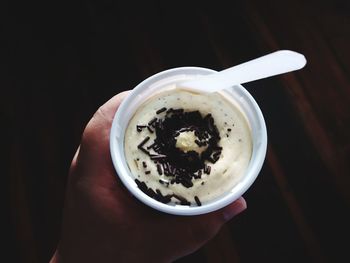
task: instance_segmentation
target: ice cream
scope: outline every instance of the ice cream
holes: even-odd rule
[[[141,190],[158,201],[165,203],[198,206],[218,198],[232,189],[244,175],[252,154],[252,147],[251,130],[244,115],[235,102],[220,93],[195,93],[170,85],[168,88],[156,94],[142,104],[137,110],[129,122],[125,133],[124,146],[127,163],[136,183]]]

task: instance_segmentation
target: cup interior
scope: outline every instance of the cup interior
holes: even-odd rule
[[[197,67],[182,67],[167,70],[156,74],[146,79],[134,88],[121,104],[114,118],[110,134],[110,148],[113,164],[121,181],[134,196],[147,205],[157,210],[171,214],[180,215],[197,215],[211,212],[219,209],[229,204],[239,198],[251,185],[259,174],[265,158],[267,145],[267,135],[265,121],[258,105],[250,94],[243,86],[239,85],[234,86],[227,90],[221,91],[224,96],[232,101],[243,113],[246,117],[251,130],[253,147],[251,159],[245,173],[239,182],[231,190],[220,197],[200,206],[188,206],[173,204],[164,204],[150,197],[141,191],[135,183],[134,178],[129,169],[124,153],[124,135],[129,122],[139,106],[154,94],[161,91],[163,87],[200,76],[210,74],[217,71],[209,69]]]

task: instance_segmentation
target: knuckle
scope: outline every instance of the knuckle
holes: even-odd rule
[[[94,114],[92,118],[92,120],[99,121],[105,121],[110,122],[112,121],[106,112],[105,108],[103,107],[105,106],[100,106],[96,112]]]
[[[217,231],[216,227],[213,227],[212,225],[200,223],[196,225],[189,227],[189,234],[190,238],[194,244],[203,244],[209,240],[215,235]]]

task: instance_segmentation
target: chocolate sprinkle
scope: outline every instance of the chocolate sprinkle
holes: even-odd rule
[[[191,180],[187,178],[181,178],[180,181],[181,184],[187,188],[189,188],[193,186],[193,184]]]
[[[157,118],[154,118],[150,121],[149,121],[148,125],[151,126],[155,125],[154,124],[157,120]]]
[[[147,165],[145,161],[143,161],[142,164],[144,168],[147,168]]]
[[[140,148],[144,146],[144,144],[146,144],[150,138],[148,135],[147,137],[145,137],[143,141],[138,145],[138,148]]]
[[[173,197],[179,200],[182,205],[190,205],[191,203],[189,202],[184,198],[180,196],[176,195],[162,195],[162,192],[158,189],[157,188],[155,192],[152,188],[148,188],[145,182],[142,182],[137,179],[135,179],[135,181],[137,185],[138,188],[147,195],[157,200],[158,201],[163,203],[166,204],[170,202],[172,197]]]
[[[135,181],[140,190],[147,194],[148,196],[148,189],[147,185],[143,182],[142,182],[137,179],[135,179]]]
[[[167,186],[168,187],[169,186],[169,182],[163,179],[159,179],[159,183],[160,183]]]
[[[165,195],[167,196],[162,195],[161,191],[158,189],[156,189],[157,196],[156,194],[155,199],[163,203],[169,203],[171,200],[171,195]]]
[[[174,114],[180,114],[184,112],[184,110],[182,109],[173,109],[172,112]]]
[[[170,169],[169,165],[166,161],[166,163],[163,163],[161,164],[165,175],[169,176],[171,172]]]
[[[164,159],[168,157],[165,155],[150,155],[150,159],[153,160],[155,160]]]
[[[150,138],[148,135],[137,147],[146,154],[149,155],[149,152],[142,147],[147,143]]]
[[[195,196],[194,199],[197,205],[200,206],[202,205],[199,198],[197,197],[199,196]]]
[[[151,171],[145,171],[146,176],[147,175],[151,173]]]
[[[162,108],[156,111],[156,114],[159,114],[167,110],[165,107]]]
[[[148,188],[147,192],[149,193],[147,193],[150,197],[154,198],[156,196],[156,192],[151,188]]]
[[[215,161],[216,158],[217,160],[220,155],[221,155],[221,151],[217,151],[219,152],[215,152],[213,155]]]
[[[146,128],[146,125],[137,125],[136,128],[138,132],[141,132],[143,128]]]
[[[152,188],[148,188],[146,184],[145,183],[140,181],[137,179],[135,179],[135,181],[139,189],[146,194],[151,197],[163,203],[169,203],[171,200],[172,195],[165,195],[167,196],[162,195],[162,194],[159,189],[155,189],[157,190],[155,192]]]
[[[189,205],[192,204],[183,197],[175,194],[174,194],[173,193],[173,197],[179,200],[181,205]]]
[[[205,165],[204,172],[205,173],[209,175],[211,171],[211,166]]]
[[[202,144],[199,140],[195,140],[195,142],[200,148],[202,145]]]
[[[153,148],[156,144],[154,141],[151,145],[147,146],[147,149],[149,149]]]
[[[162,175],[162,169],[160,165],[158,163],[157,166],[157,171],[159,175]]]
[[[214,150],[220,150],[220,152],[223,148],[219,146],[217,146],[212,149]]]
[[[148,135],[137,147],[149,156],[152,161],[156,164],[158,175],[164,175],[169,177],[169,181],[159,180],[160,183],[173,184],[180,184],[187,188],[193,187],[193,180],[201,178],[203,173],[210,175],[211,167],[206,164],[208,162],[215,163],[220,157],[222,149],[218,144],[220,140],[220,133],[215,125],[212,115],[208,114],[203,117],[199,111],[191,111],[187,112],[180,108],[176,109],[164,107],[156,111],[156,114],[166,112],[161,118],[155,117],[146,125],[137,125],[138,131],[146,127],[151,133],[155,133],[155,138],[151,144],[144,148],[145,144],[151,139]],[[197,138],[194,142],[200,147],[207,146],[201,153],[194,151],[189,151],[185,152],[176,147],[176,141],[181,132],[193,131]],[[154,192],[149,190],[140,183],[139,184],[149,195],[158,200],[161,199],[168,202],[173,197],[179,200],[181,204],[192,204],[181,197],[174,195],[164,197],[159,191]],[[148,166],[143,161],[143,168]],[[198,197],[195,203],[200,204]]]
[[[149,152],[145,149],[141,147],[139,147],[140,150],[146,154],[149,155]]]
[[[210,174],[211,170],[211,166],[206,166],[208,167],[207,172],[208,176]]]

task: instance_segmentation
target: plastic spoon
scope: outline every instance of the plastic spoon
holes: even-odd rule
[[[187,81],[179,84],[179,86],[193,90],[205,92],[214,92],[237,85],[281,74],[301,69],[306,65],[306,60],[303,55],[293,51],[287,50],[281,50],[232,67],[219,72],[197,78],[193,80]]]

